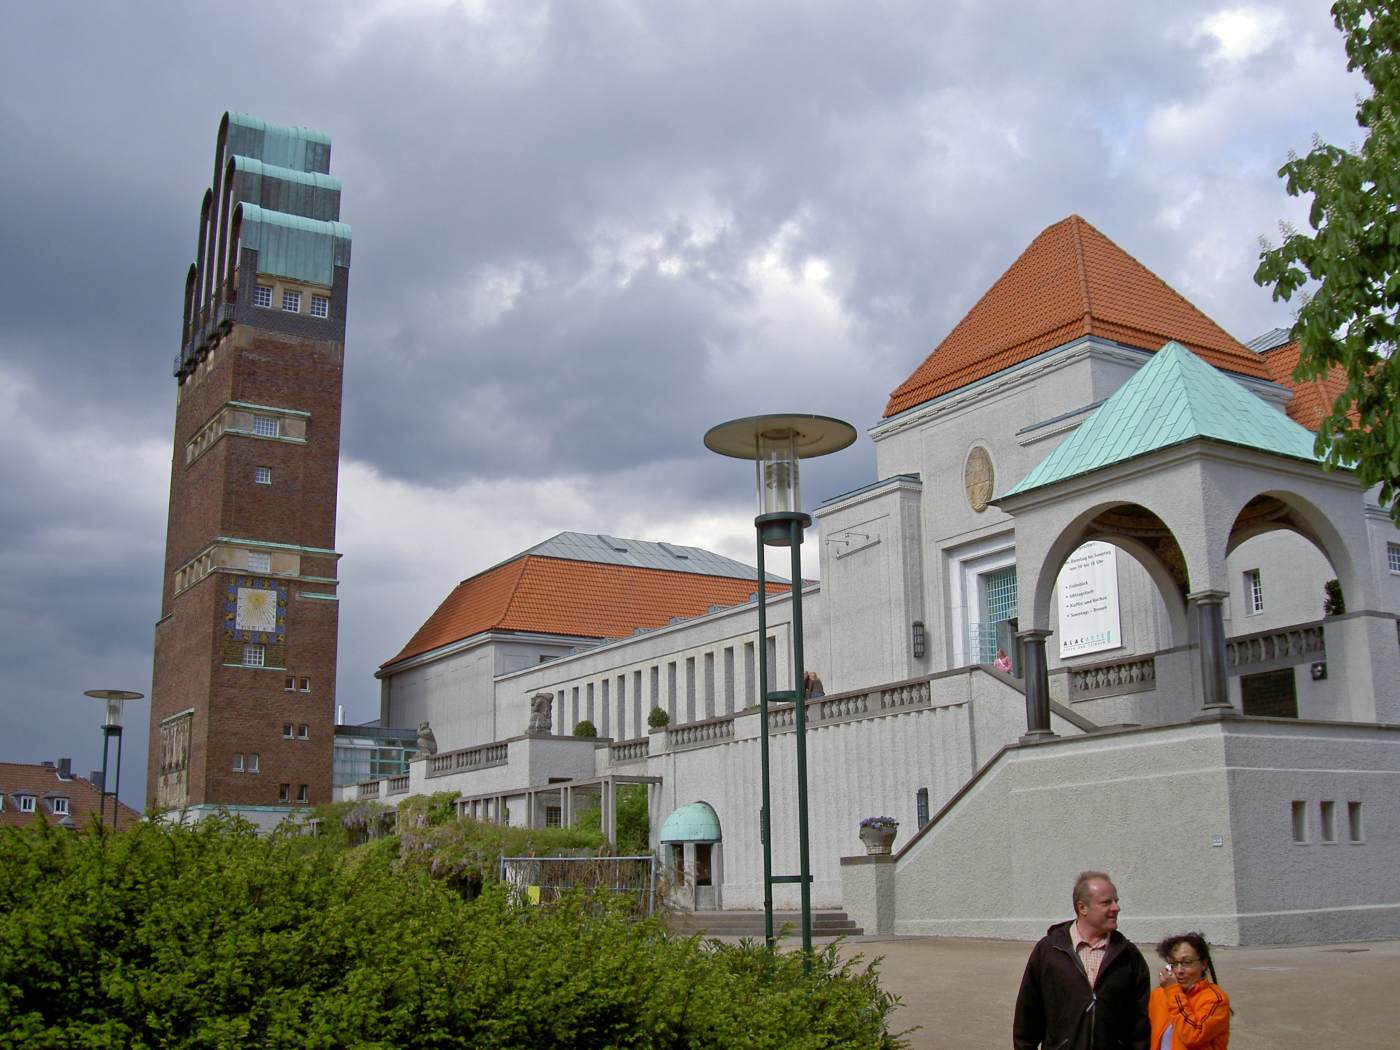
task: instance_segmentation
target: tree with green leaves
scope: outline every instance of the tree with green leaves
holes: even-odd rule
[[[1317,448],[1331,464],[1352,466],[1364,485],[1381,484],[1381,501],[1400,523],[1400,419],[1393,410],[1400,398],[1400,360],[1395,353],[1400,306],[1400,13],[1392,3],[1339,0],[1330,8],[1335,24],[1345,38],[1349,70],[1360,71],[1370,85],[1370,94],[1357,102],[1356,120],[1365,132],[1361,146],[1348,151],[1315,138],[1307,156],[1292,155],[1280,171],[1291,197],[1312,196],[1308,234],[1284,225],[1281,246],[1264,245],[1255,279],[1260,286],[1272,286],[1275,300],[1301,299],[1292,333],[1301,348],[1295,379],[1319,379],[1339,370],[1347,384],[1319,429]]]

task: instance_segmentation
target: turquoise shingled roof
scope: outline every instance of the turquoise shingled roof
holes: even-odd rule
[[[1312,462],[1323,461],[1313,451],[1316,436],[1174,341],[1168,343],[1005,496],[1019,494],[1199,437]]]

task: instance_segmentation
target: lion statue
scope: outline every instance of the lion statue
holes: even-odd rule
[[[530,718],[526,734],[550,735],[552,731],[552,714],[553,698],[550,694],[541,692],[534,695],[530,699]]]

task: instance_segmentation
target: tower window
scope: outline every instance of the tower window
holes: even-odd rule
[[[256,307],[267,308],[271,308],[272,304],[272,293],[273,289],[269,286],[260,284],[255,286],[253,298],[253,302]]]
[[[260,667],[265,666],[265,645],[258,643],[250,643],[243,646],[243,666]]]
[[[248,773],[258,773],[260,770],[260,758],[258,753],[250,753],[247,757],[247,764],[246,768]]]
[[[1389,571],[1394,574],[1400,574],[1400,544],[1394,543],[1387,543],[1387,555]]]
[[[297,798],[297,802],[301,804],[306,804],[309,800],[309,796],[308,785],[304,784],[298,785]]]
[[[290,801],[290,791],[291,785],[288,783],[281,783],[279,786],[278,801],[284,803]]]
[[[1246,610],[1249,615],[1261,613],[1264,609],[1264,603],[1260,570],[1254,569],[1244,572],[1244,579]]]
[[[299,681],[299,687],[301,692],[311,692],[310,679],[307,677],[301,677]]]
[[[256,484],[265,485],[272,485],[272,471],[270,467],[264,466],[256,466],[254,473],[254,480]]]
[[[266,552],[247,551],[247,567],[249,571],[256,573],[268,573],[271,571],[270,564],[270,554]]]
[[[312,316],[320,318],[327,318],[329,315],[329,297],[318,295],[312,295],[311,300],[311,307],[310,311]]]
[[[301,308],[301,292],[288,290],[284,290],[282,297],[282,311],[286,312],[299,313]]]
[[[293,731],[293,724],[289,723],[285,723],[283,726],[282,735],[284,739],[292,739],[294,734]]]
[[[296,679],[292,676],[285,677],[284,691],[295,691],[296,685]]]
[[[260,415],[253,415],[253,433],[258,436],[269,437],[280,437],[280,421],[275,417]]]
[[[232,772],[243,772],[245,767],[243,753],[234,753],[232,761]]]
[[[306,724],[299,724],[297,730],[297,737],[304,740],[309,738],[309,726]]]

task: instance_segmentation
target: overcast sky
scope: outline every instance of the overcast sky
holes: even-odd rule
[[[8,3],[0,43],[0,393],[5,453],[0,459],[0,760],[32,762],[70,755],[81,773],[100,765],[100,728],[87,688],[150,689],[152,636],[160,595],[182,294],[220,116],[227,108],[330,133],[344,219],[353,229],[337,547],[342,552],[338,699],[353,722],[377,715],[376,665],[391,657],[457,581],[566,528],[700,545],[752,563],[752,471],[704,451],[700,436],[715,422],[763,411],[808,411],[844,417],[863,432],[856,447],[803,469],[806,505],[875,479],[869,428],[890,394],[1043,227],[1077,211],[1242,340],[1292,319],[1252,282],[1261,238],[1305,214],[1275,175],[1290,149],[1306,151],[1312,135],[1352,145],[1355,79],[1321,0],[1258,3],[806,3],[261,2],[237,3]],[[121,795],[142,804],[148,703],[130,715]]]

